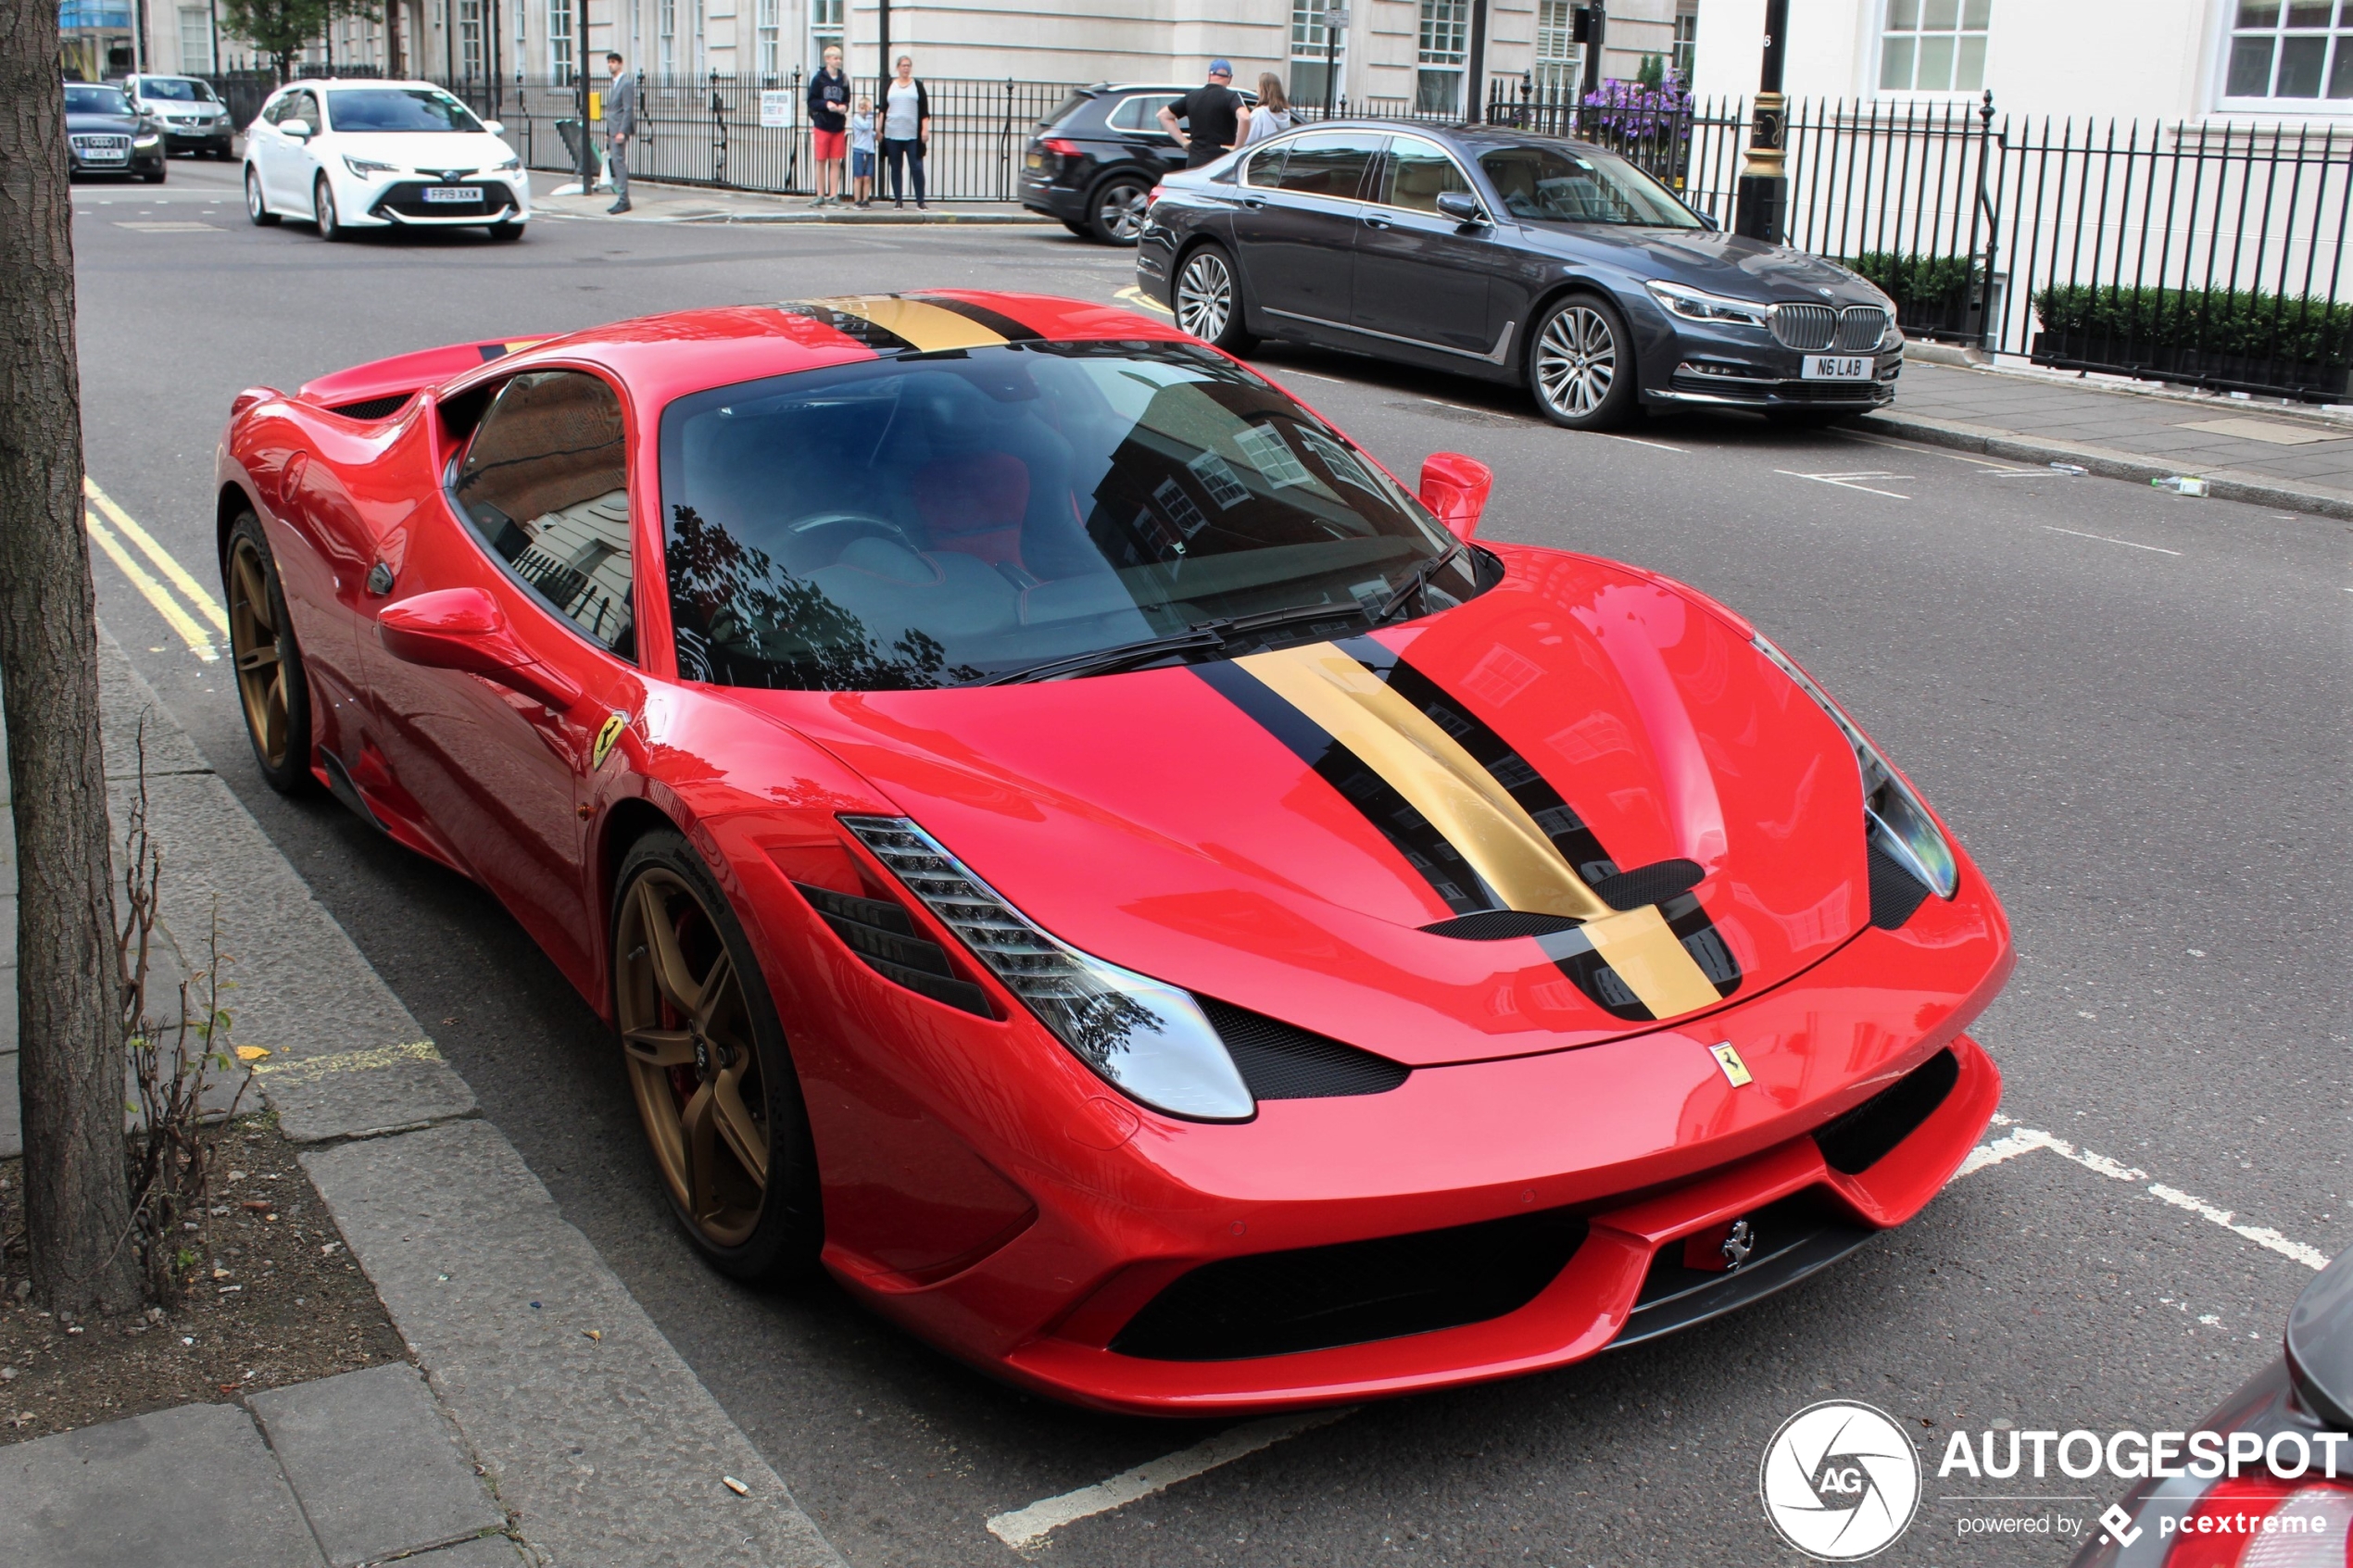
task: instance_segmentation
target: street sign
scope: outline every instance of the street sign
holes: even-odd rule
[[[793,94],[789,90],[763,90],[760,95],[760,124],[764,128],[777,128],[787,127],[793,122],[791,118]]]

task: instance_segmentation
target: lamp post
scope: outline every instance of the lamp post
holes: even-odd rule
[[[1788,200],[1788,180],[1785,168],[1786,102],[1782,93],[1788,0],[1767,0],[1764,41],[1759,90],[1753,110],[1749,148],[1738,182],[1734,228],[1740,235],[1779,244],[1785,229]]]

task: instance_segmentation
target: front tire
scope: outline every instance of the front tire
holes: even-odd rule
[[[796,1070],[754,954],[730,907],[698,854],[682,834],[664,827],[639,838],[623,860],[611,923],[615,1021],[621,1031],[625,1069],[670,1205],[698,1248],[721,1273],[749,1283],[778,1283],[814,1273],[824,1234],[813,1148]]]
[[[329,242],[338,242],[346,237],[345,228],[341,223],[331,183],[325,175],[321,173],[314,182],[314,219],[319,237]]]
[[[168,165],[160,162],[153,171],[144,173],[139,177],[145,182],[160,184],[166,182],[168,176]]]
[[[245,200],[249,220],[255,226],[273,226],[281,221],[280,216],[268,208],[258,172],[251,165],[247,165],[245,171]]]
[[[266,782],[280,794],[297,795],[311,785],[312,725],[306,671],[267,536],[256,514],[246,510],[232,526],[223,572],[234,677],[255,759]]]
[[[1579,294],[1558,302],[1542,316],[1529,338],[1527,363],[1529,385],[1541,412],[1554,423],[1574,430],[1599,431],[1621,425],[1635,408],[1639,391],[1630,334],[1617,307],[1596,295]]]
[[[1256,346],[1257,339],[1245,327],[1240,279],[1230,254],[1217,244],[1204,244],[1188,255],[1179,269],[1172,293],[1178,327],[1229,354],[1244,354]]]
[[[1150,186],[1139,177],[1131,174],[1114,175],[1096,187],[1088,201],[1088,232],[1102,244],[1133,247],[1140,238],[1149,205]]]

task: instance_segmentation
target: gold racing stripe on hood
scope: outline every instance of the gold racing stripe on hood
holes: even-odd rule
[[[1363,665],[1328,642],[1246,656],[1233,662],[1355,755],[1429,822],[1512,909],[1576,918],[1585,937],[1654,1016],[1662,1020],[1717,1005],[1722,998],[1654,906],[1619,912],[1588,888],[1533,819],[1455,739]]]
[[[828,309],[862,320],[925,353],[1004,345],[1008,341],[1003,335],[982,323],[934,303],[891,295],[837,297],[806,302],[805,307]]]

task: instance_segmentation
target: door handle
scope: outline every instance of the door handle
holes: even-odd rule
[[[1246,196],[1242,200],[1242,205],[1252,210],[1263,210],[1266,204],[1265,198]]]
[[[1391,221],[1384,218],[1367,215],[1362,220],[1366,226],[1373,229],[1386,231],[1391,227]]]

